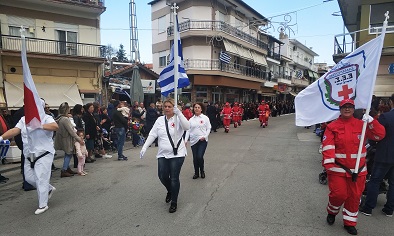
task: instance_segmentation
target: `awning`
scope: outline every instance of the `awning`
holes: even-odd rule
[[[251,51],[250,50],[252,57],[254,61],[254,63],[262,65],[267,67],[268,65],[265,57],[256,53],[256,52],[252,50]]]
[[[314,75],[312,71],[308,70],[309,79],[310,78],[314,78]]]
[[[314,72],[313,71],[314,77],[317,81],[320,77],[320,75],[318,73]]]
[[[225,47],[226,51],[230,53],[231,54],[236,55],[240,57],[244,58],[248,60],[253,60],[252,56],[249,50],[230,42],[226,40],[223,40]]]
[[[37,90],[40,97],[44,99],[49,106],[53,109],[58,109],[61,103],[66,102],[72,107],[78,104],[83,104],[78,88],[76,84],[62,84],[40,83],[35,84]],[[23,96],[24,98],[23,87],[23,83],[20,83],[4,81],[5,89],[5,94],[7,99],[8,109],[18,109],[24,105]]]

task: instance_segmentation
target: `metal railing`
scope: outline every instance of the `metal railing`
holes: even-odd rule
[[[369,28],[361,30],[343,34],[339,34],[334,36],[334,54],[347,54],[352,52],[358,47],[360,42],[358,38],[360,32],[367,31],[369,31]]]
[[[52,40],[35,38],[30,38],[26,37],[26,44],[27,52],[32,53],[63,55],[82,57],[97,58],[104,58],[104,46],[100,45],[78,43],[72,42],[68,42]],[[20,36],[0,35],[0,49],[3,50],[17,51],[21,51],[22,45]]]
[[[59,0],[57,1],[66,2],[77,2],[90,5],[94,5],[102,7],[106,6],[105,5],[105,0]]]
[[[268,51],[267,54],[267,56],[273,59],[280,61],[281,57],[281,55],[277,53],[270,51]]]
[[[195,21],[189,20],[183,22],[179,24],[179,31],[182,32],[192,30],[207,30],[218,31],[223,32],[237,38],[245,41],[257,47],[267,50],[268,48],[268,44],[242,31],[235,27],[234,27],[227,23],[222,21]],[[169,36],[173,35],[173,26],[167,27],[167,35]]]
[[[188,59],[184,61],[184,65],[186,70],[194,69],[197,70],[208,70],[228,72],[229,73],[243,75],[248,77],[257,78],[264,80],[268,80],[268,73],[264,71],[263,71],[257,67],[250,67],[243,65],[232,63],[227,64],[223,63],[217,59],[212,60],[198,59]]]

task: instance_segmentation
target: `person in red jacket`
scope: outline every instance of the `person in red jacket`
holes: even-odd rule
[[[193,115],[193,114],[190,108],[191,107],[190,103],[187,103],[185,106],[184,111],[183,109],[182,113],[186,118],[187,120],[191,120],[190,119]]]
[[[240,116],[238,121],[238,125],[241,126],[242,120],[243,120],[244,112],[243,104],[241,103],[239,104],[240,108]]]
[[[241,108],[239,107],[239,103],[237,102],[235,102],[233,107],[232,110],[234,126],[234,128],[237,128],[238,125],[241,121]]]
[[[260,125],[260,127],[261,125],[264,129],[267,124],[267,116],[266,118],[267,107],[264,100],[262,100],[260,105],[259,105],[257,109],[259,117]]]
[[[228,133],[232,117],[232,108],[231,108],[229,103],[227,102],[226,101],[225,105],[220,113],[222,117],[223,115],[223,123],[225,130],[226,133]]]
[[[271,112],[269,104],[266,104],[265,107],[265,112],[266,110],[265,115],[266,119],[265,126],[268,126],[268,122],[269,118]]]
[[[379,141],[385,137],[385,128],[377,121],[367,114],[360,120],[353,117],[355,108],[354,101],[350,99],[345,99],[340,102],[340,115],[338,119],[327,125],[323,138],[323,144],[322,148],[323,159],[322,164],[326,170],[328,175],[329,195],[329,201],[327,207],[327,224],[332,225],[335,221],[335,217],[339,212],[342,205],[344,206],[342,211],[344,227],[350,235],[357,235],[357,229],[356,229],[358,210],[361,196],[365,186],[367,171],[365,164],[366,150],[365,145],[363,145],[358,173],[359,173],[356,182],[352,182],[352,175],[355,171],[357,156],[363,124],[363,121],[367,121],[366,138],[372,140]]]

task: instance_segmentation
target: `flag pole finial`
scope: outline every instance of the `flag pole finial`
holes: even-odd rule
[[[25,35],[24,33],[26,32],[26,28],[22,25],[20,27],[21,38],[22,36],[24,39]]]
[[[385,18],[385,22],[388,22],[389,16],[389,11],[386,11],[385,15],[384,13]]]

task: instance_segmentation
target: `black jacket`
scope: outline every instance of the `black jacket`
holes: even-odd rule
[[[391,111],[384,113],[380,115],[378,120],[380,124],[382,124],[385,128],[386,132],[386,136],[382,140],[377,143],[375,157],[375,162],[385,163],[390,164],[394,164],[394,113],[394,109],[391,109]]]
[[[116,110],[114,110],[112,118],[112,120],[114,124],[115,128],[120,128],[124,127],[127,131],[128,126],[128,122],[126,118],[124,117],[120,111]]]

